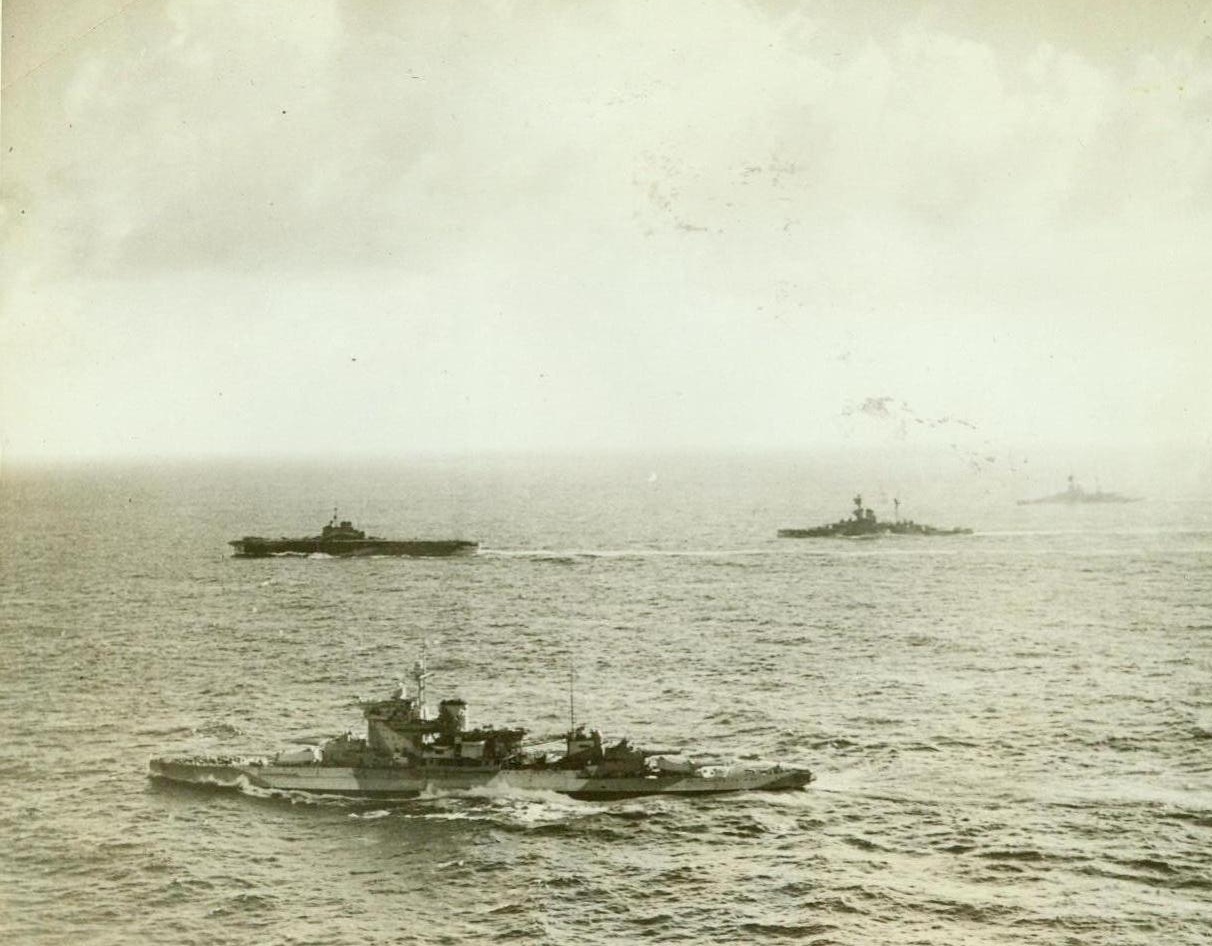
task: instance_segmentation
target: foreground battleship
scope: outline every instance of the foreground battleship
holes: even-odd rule
[[[855,538],[873,537],[887,534],[902,535],[950,535],[971,534],[973,529],[965,528],[945,529],[919,524],[910,520],[902,520],[899,516],[899,500],[894,500],[897,515],[893,522],[879,521],[871,508],[864,508],[861,495],[855,495],[854,500],[855,506],[851,518],[813,528],[788,528],[778,530],[778,536],[784,538],[817,538],[832,537]]]
[[[1140,501],[1140,497],[1131,497],[1116,493],[1103,491],[1099,489],[1089,493],[1077,483],[1073,475],[1069,475],[1067,489],[1063,492],[1039,498],[1018,501],[1018,505],[1051,504],[1090,504],[1109,503],[1120,504]]]
[[[455,698],[441,701],[436,719],[428,718],[425,702],[426,667],[422,658],[413,669],[417,698],[410,698],[401,684],[391,698],[360,703],[368,727],[365,739],[348,733],[320,745],[281,753],[273,757],[231,758],[188,757],[152,759],[150,777],[191,784],[236,786],[246,784],[264,790],[364,797],[411,797],[434,791],[463,791],[480,787],[553,791],[577,798],[606,799],[658,794],[692,795],[753,790],[801,789],[814,779],[810,771],[774,766],[733,770],[707,767],[630,746],[626,739],[604,748],[599,732],[573,726],[564,737],[565,752],[554,756],[523,746],[524,728],[466,728],[464,701]]]
[[[355,529],[348,519],[338,523],[335,512],[333,519],[324,526],[320,535],[298,538],[269,539],[257,536],[248,536],[228,542],[236,549],[236,557],[263,557],[283,553],[306,554],[320,553],[336,556],[373,555],[435,557],[472,554],[478,549],[478,542],[458,539],[436,540],[390,540],[368,535],[363,531]]]

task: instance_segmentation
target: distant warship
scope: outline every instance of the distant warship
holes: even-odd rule
[[[809,770],[776,765],[746,766],[737,768],[711,767],[631,746],[626,738],[613,745],[604,745],[600,732],[575,725],[575,716],[563,737],[564,751],[558,754],[523,746],[524,728],[467,728],[465,703],[460,699],[441,700],[436,718],[429,717],[426,706],[427,667],[423,656],[414,666],[415,695],[410,695],[401,682],[389,698],[360,703],[368,727],[365,739],[347,733],[319,746],[310,746],[267,757],[163,757],[150,761],[149,776],[167,781],[220,786],[249,785],[268,790],[368,797],[410,797],[433,791],[464,791],[481,787],[551,791],[579,798],[606,799],[658,794],[697,795],[739,791],[801,789],[814,779]]]
[[[833,523],[811,528],[789,528],[777,530],[780,538],[826,538],[830,537],[859,538],[874,537],[887,534],[900,535],[925,535],[929,536],[971,534],[972,528],[938,528],[900,519],[899,512],[900,503],[898,499],[893,500],[897,516],[893,522],[879,521],[873,510],[864,507],[861,495],[856,495],[853,500],[855,507],[850,518]]]
[[[1140,497],[1130,497],[1111,492],[1105,492],[1100,489],[1090,492],[1082,488],[1076,481],[1073,475],[1069,475],[1067,489],[1063,492],[1039,498],[1018,501],[1018,505],[1049,504],[1068,504],[1107,503],[1120,504],[1140,501]]]
[[[277,554],[308,554],[319,553],[335,556],[367,556],[371,555],[437,557],[472,554],[478,550],[478,542],[458,539],[424,540],[419,539],[391,540],[366,535],[364,531],[356,529],[348,519],[338,522],[335,510],[332,520],[324,526],[319,536],[270,539],[257,536],[248,536],[228,542],[236,549],[235,557],[265,557]]]

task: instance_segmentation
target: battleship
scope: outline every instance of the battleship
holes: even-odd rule
[[[364,531],[355,528],[349,520],[338,521],[335,510],[333,517],[318,536],[270,539],[258,536],[246,536],[228,542],[235,550],[234,557],[258,558],[282,554],[322,554],[334,556],[378,556],[442,557],[473,554],[478,550],[479,542],[459,539],[426,540],[420,539],[392,540],[367,535]]]
[[[1068,485],[1065,491],[1047,496],[1033,499],[1019,500],[1017,505],[1056,504],[1098,504],[1102,503],[1119,504],[1141,501],[1139,497],[1132,497],[1112,492],[1104,492],[1100,488],[1092,492],[1086,491],[1071,474],[1068,478]]]
[[[208,786],[249,787],[274,792],[346,796],[358,798],[407,798],[427,794],[477,789],[550,791],[582,799],[614,799],[659,794],[696,795],[743,791],[803,789],[815,778],[809,770],[772,765],[736,767],[701,765],[685,757],[633,747],[626,738],[606,746],[600,733],[575,723],[571,689],[569,730],[562,736],[562,752],[524,743],[525,728],[467,728],[465,701],[455,698],[441,700],[436,717],[431,718],[426,707],[426,664],[424,656],[413,667],[414,695],[400,682],[389,698],[359,702],[368,728],[364,739],[349,732],[321,744],[283,751],[274,756],[240,757],[160,757],[149,762],[149,777],[162,781]]]
[[[939,528],[901,519],[899,513],[900,501],[894,498],[895,517],[891,522],[878,520],[873,510],[864,507],[862,496],[857,494],[853,500],[855,507],[850,518],[813,528],[787,528],[777,530],[780,538],[870,538],[886,535],[905,535],[930,536],[971,534],[973,530],[969,528]]]

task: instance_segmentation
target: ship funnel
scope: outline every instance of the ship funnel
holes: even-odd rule
[[[466,703],[461,699],[452,699],[442,700],[439,705],[438,722],[443,735],[456,736],[464,730],[466,723]]]

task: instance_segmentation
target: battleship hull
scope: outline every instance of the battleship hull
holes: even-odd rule
[[[862,526],[856,527],[851,523],[810,528],[786,528],[778,530],[778,538],[874,538],[885,535],[941,536],[972,534],[973,530],[969,528],[939,528],[914,524],[894,523],[880,523],[870,527]]]
[[[341,557],[362,556],[446,557],[474,554],[478,549],[478,542],[463,540],[396,540],[374,539],[326,540],[321,538],[281,539],[272,540],[255,537],[246,537],[229,543],[235,550],[235,557],[258,558],[281,554],[322,554]]]
[[[1018,500],[1017,506],[1050,504],[1071,505],[1094,504],[1127,504],[1141,501],[1139,497],[1133,497],[1112,493],[1097,492],[1093,493],[1077,492],[1068,492],[1034,499]]]
[[[151,761],[149,776],[173,782],[207,786],[238,786],[245,783],[263,790],[369,798],[408,798],[428,793],[480,789],[550,791],[581,799],[610,799],[662,794],[695,795],[745,791],[771,791],[803,788],[814,779],[809,771],[777,767],[756,771],[723,772],[716,774],[663,774],[615,776],[595,776],[572,770],[548,768],[505,768],[493,767],[355,768],[326,765],[276,765],[264,760],[215,761],[165,758]]]
[[[1105,492],[1100,489],[1088,493],[1071,474],[1068,478],[1068,488],[1063,492],[1032,499],[1018,500],[1018,505],[1058,504],[1065,505],[1098,504],[1120,504],[1138,502],[1140,497],[1127,496],[1112,492]]]
[[[865,508],[860,494],[854,497],[855,507],[850,518],[810,528],[784,528],[778,530],[778,537],[798,539],[811,538],[843,538],[868,539],[888,535],[931,536],[965,535],[973,533],[971,528],[939,528],[899,517],[899,500],[893,500],[897,508],[897,518],[893,521],[880,521],[871,508]]]

